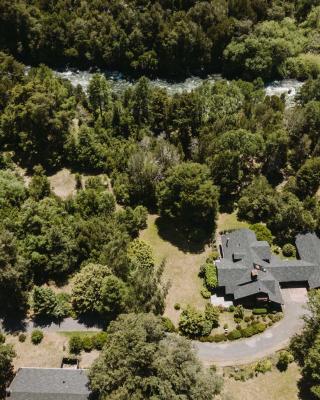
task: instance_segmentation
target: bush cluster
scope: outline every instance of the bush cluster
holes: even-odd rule
[[[106,332],[100,332],[92,336],[86,335],[82,337],[81,336],[76,334],[72,336],[69,340],[69,352],[76,355],[80,354],[83,349],[86,352],[90,352],[94,349],[101,351],[107,339],[107,335]]]

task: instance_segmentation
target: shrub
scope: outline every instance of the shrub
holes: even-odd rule
[[[271,231],[264,225],[260,223],[255,223],[257,224],[250,225],[250,229],[255,232],[256,236],[258,241],[267,241],[271,247],[273,241],[273,237]]]
[[[202,313],[200,313],[190,306],[188,306],[187,309],[183,310],[180,316],[179,324],[179,328],[182,333],[183,334],[189,337],[196,337],[205,336],[209,335],[212,329],[212,322],[208,321]]]
[[[270,327],[274,324],[272,323],[274,322],[270,321],[266,324]]]
[[[36,329],[32,331],[31,338],[31,342],[35,345],[37,345],[41,343],[43,339],[44,335],[42,331],[38,329]]]
[[[250,316],[245,316],[244,319],[244,321],[248,323],[250,320]]]
[[[258,362],[255,367],[255,371],[263,374],[269,371],[271,371],[272,367],[272,363],[269,359],[265,359]]]
[[[214,336],[208,335],[210,336],[204,336],[199,338],[199,341],[202,342],[208,342],[210,343],[215,342]]]
[[[228,309],[229,312],[234,312],[235,310],[235,306],[234,305],[230,305]]]
[[[252,311],[253,314],[256,315],[260,315],[267,314],[267,309],[265,308],[254,308]]]
[[[180,304],[179,303],[175,303],[174,305],[174,309],[176,310],[180,310],[181,308]]]
[[[206,304],[204,315],[207,321],[208,321],[211,323],[211,327],[214,328],[219,326],[219,317],[220,313],[218,307],[214,306],[211,304]]]
[[[102,350],[103,347],[107,339],[107,333],[105,332],[100,332],[98,333],[92,337],[92,339],[93,345],[96,350]]]
[[[289,244],[285,244],[282,249],[283,255],[286,257],[296,257],[296,249],[294,245],[287,243]]]
[[[278,313],[273,316],[273,322],[277,322],[281,320],[283,318],[283,314],[284,313],[280,312]]]
[[[255,332],[252,326],[247,326],[247,327],[241,330],[242,336],[246,338],[253,336],[255,333]]]
[[[228,324],[226,322],[223,327],[224,329],[228,329]]]
[[[82,347],[85,352],[90,352],[92,351],[94,347],[92,339],[90,336],[84,336],[82,340]]]
[[[212,336],[213,340],[213,342],[214,342],[218,343],[223,341],[227,339],[226,338],[224,334],[216,334]]]
[[[5,343],[6,339],[5,335],[1,332],[0,333],[0,345],[4,343]]]
[[[242,336],[241,331],[240,331],[236,329],[236,330],[231,331],[227,336],[229,340],[236,340],[241,338]]]
[[[207,263],[205,266],[205,271],[204,278],[206,286],[209,289],[207,290],[213,291],[216,287],[218,283],[217,277],[217,273],[216,266],[212,263]]]
[[[164,328],[166,332],[170,332],[172,333],[177,331],[175,326],[171,320],[167,317],[162,317],[162,321]]]
[[[211,263],[213,264],[215,260],[219,259],[219,255],[218,251],[215,250],[214,249],[208,257],[207,256],[206,263]]]
[[[261,333],[265,331],[266,327],[266,326],[263,322],[259,322],[252,325],[252,327],[255,333]]]
[[[26,341],[27,335],[24,333],[20,333],[18,337],[19,342],[24,343]]]
[[[293,355],[291,353],[287,351],[281,351],[278,358],[277,367],[280,371],[285,371],[288,367],[288,366],[294,359]]]
[[[80,354],[82,349],[82,340],[80,336],[78,335],[72,335],[69,341],[69,352],[76,355]]]
[[[241,305],[239,305],[235,307],[234,317],[238,319],[243,319],[244,315],[244,307]]]
[[[205,287],[204,286],[201,290],[201,294],[203,298],[208,299],[211,297],[211,292]]]

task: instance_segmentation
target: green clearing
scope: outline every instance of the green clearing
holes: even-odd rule
[[[218,233],[226,230],[233,230],[243,228],[248,228],[249,226],[248,222],[243,221],[239,221],[237,217],[237,213],[235,210],[232,214],[227,213],[223,213],[219,214],[217,222],[217,231]]]
[[[99,333],[98,329],[97,331],[64,331],[58,332],[59,334],[64,336],[68,338],[69,338],[76,335],[82,337],[80,338],[87,337],[91,337]]]

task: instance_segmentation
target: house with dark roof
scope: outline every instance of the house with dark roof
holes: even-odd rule
[[[254,232],[248,229],[239,229],[221,236],[221,243],[219,247],[220,255],[220,259],[216,261],[218,280],[219,287],[223,288],[226,295],[231,295],[236,302],[248,301],[252,302],[266,301],[279,305],[283,304],[283,300],[281,292],[281,284],[301,284],[305,285],[309,288],[315,288],[320,287],[320,240],[315,234],[311,233],[298,235],[296,239],[296,243],[299,259],[284,260],[272,253],[271,249],[268,243],[264,241],[258,241]]]
[[[86,371],[82,369],[43,368],[20,368],[7,391],[7,399],[10,400],[88,400],[90,395],[90,391],[88,387],[88,377]]]

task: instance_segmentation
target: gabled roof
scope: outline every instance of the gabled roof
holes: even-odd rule
[[[226,294],[233,294],[235,299],[239,299],[262,292],[268,294],[270,300],[279,303],[283,303],[279,283],[286,282],[307,282],[311,288],[316,287],[320,287],[320,241],[315,234],[298,235],[296,243],[301,260],[283,260],[272,253],[269,244],[264,241],[257,241],[255,233],[248,229],[240,229],[221,236],[221,243],[222,257],[217,264],[218,278],[219,286],[224,286]],[[252,271],[255,271],[254,278]]]
[[[88,387],[88,377],[86,371],[81,369],[73,370],[74,369],[28,368],[20,368],[17,373],[9,388],[10,400],[85,400],[89,399],[90,391]]]

